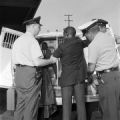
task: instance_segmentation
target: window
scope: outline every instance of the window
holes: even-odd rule
[[[19,36],[17,35],[6,32],[3,40],[2,45],[3,47],[11,49],[14,42]]]
[[[3,26],[1,32],[2,44],[1,42],[2,47],[10,49],[12,49],[12,46],[15,41],[19,36],[23,34],[22,32],[11,29],[4,27]]]

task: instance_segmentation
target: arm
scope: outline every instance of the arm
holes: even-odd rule
[[[99,43],[101,39],[102,38],[96,37],[95,38],[88,47],[88,78],[90,78],[94,72],[96,67],[96,65],[98,61],[100,55],[101,47],[100,48],[101,44]]]
[[[97,64],[94,63],[88,63],[88,67],[87,71],[88,75],[92,75],[95,69],[95,65]]]
[[[12,76],[13,86],[15,86],[14,77],[15,79],[14,75],[15,75],[16,66],[17,65],[13,64],[13,62],[11,62],[11,72]]]
[[[93,82],[92,75],[94,73],[95,67],[96,64],[94,63],[88,63],[87,75],[88,83],[92,83]]]
[[[44,66],[57,62],[55,60],[51,58],[49,59],[44,59],[40,57],[39,57],[35,59],[34,58],[34,62],[35,66],[42,66],[40,67]]]
[[[88,46],[90,43],[90,41],[88,40],[82,40],[82,44],[83,48],[88,47]]]
[[[44,59],[44,57],[41,49],[37,41],[34,40],[32,45],[31,46],[30,50],[31,50],[32,61],[35,67],[36,66],[41,66],[39,67],[45,66],[50,64],[55,63],[54,59],[49,58],[51,59]]]

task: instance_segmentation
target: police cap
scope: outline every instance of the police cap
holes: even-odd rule
[[[26,25],[35,24],[39,24],[41,26],[43,25],[39,23],[41,22],[40,21],[41,17],[39,15],[38,17],[24,21],[23,24]]]
[[[83,35],[91,28],[95,26],[96,25],[102,25],[107,26],[105,25],[109,23],[105,20],[101,19],[92,19],[92,20],[78,27],[78,29],[82,31]]]

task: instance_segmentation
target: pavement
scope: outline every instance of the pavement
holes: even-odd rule
[[[62,107],[61,106],[57,108],[59,109],[48,119],[43,119],[43,117],[41,115],[41,111],[39,111],[38,116],[38,120],[62,120]],[[0,120],[13,120],[13,118],[14,112],[12,111],[4,111],[4,112],[0,114]],[[73,111],[72,114],[72,120],[77,120],[76,117],[76,111]]]
[[[0,120],[13,120],[13,111],[5,111],[4,113],[0,114]]]
[[[87,104],[86,109],[87,107],[86,111],[87,109],[87,120],[102,120],[101,115],[101,113],[97,110],[99,110],[97,106],[97,103],[90,103],[92,104]],[[39,110],[38,116],[38,120],[62,120],[62,106],[58,106],[57,109],[57,111],[48,119],[43,119],[42,114],[40,113],[43,113]],[[14,112],[12,111],[8,111],[7,109],[7,111],[4,109],[3,108],[0,112],[0,120],[13,120],[13,118]],[[72,120],[77,120],[76,107],[75,103],[73,106],[72,115]]]

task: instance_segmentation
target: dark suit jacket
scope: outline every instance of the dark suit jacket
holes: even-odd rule
[[[89,42],[90,41],[86,40],[83,41],[77,38],[72,38],[70,39],[64,39],[65,42],[58,47],[53,54],[54,57],[59,58],[60,58],[60,59],[62,66],[62,71],[61,78],[59,82],[60,86],[63,87],[76,84],[81,83],[85,78],[87,70],[87,67],[86,62],[84,56],[83,48],[88,46]]]

